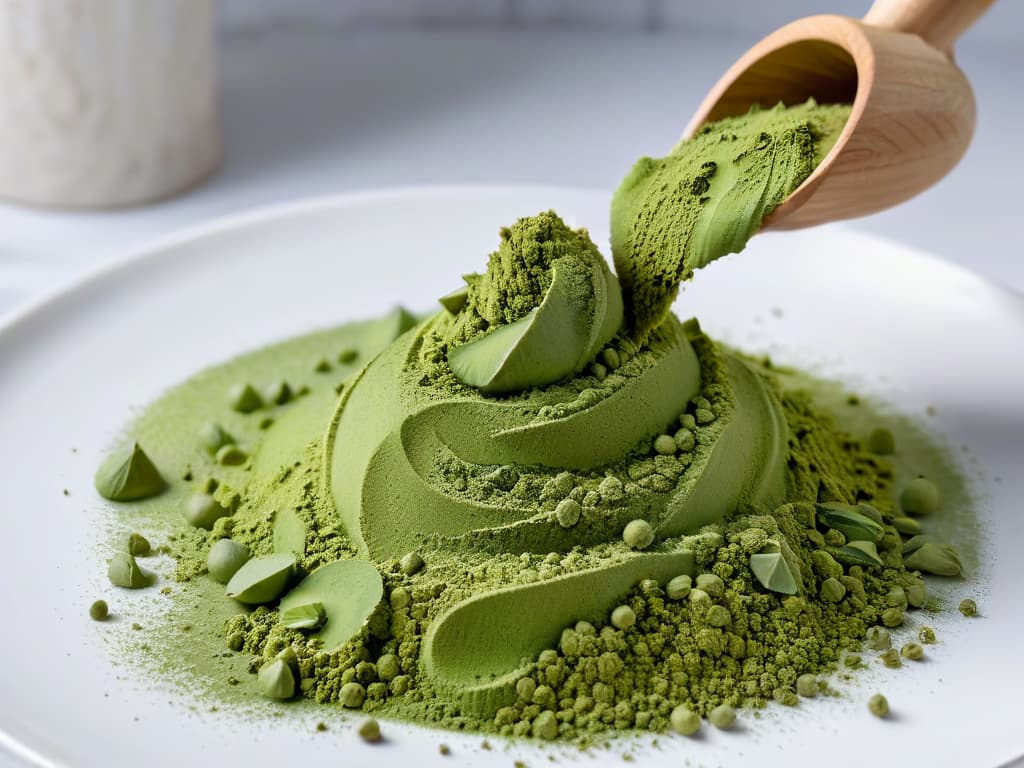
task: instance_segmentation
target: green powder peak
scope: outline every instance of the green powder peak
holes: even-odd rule
[[[585,229],[573,230],[552,210],[521,218],[510,226],[501,229],[499,248],[490,255],[485,273],[465,275],[469,293],[466,303],[447,337],[452,344],[465,343],[489,330],[518,320],[540,305],[552,282],[552,267],[560,258],[603,260]]]
[[[464,298],[458,291],[442,298],[442,304],[454,318],[443,334],[450,348],[448,358],[452,371],[463,382],[489,395],[506,394],[553,383],[583,369],[618,331],[623,315],[621,292],[617,281],[585,230],[571,231],[553,211],[518,220],[514,226],[502,230],[500,248],[491,255],[486,273],[469,275]]]

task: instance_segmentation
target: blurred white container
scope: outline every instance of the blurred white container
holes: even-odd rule
[[[43,206],[66,208],[107,208],[138,204],[173,195],[197,183],[217,167],[221,154],[217,91],[214,0],[0,0],[0,198]]]

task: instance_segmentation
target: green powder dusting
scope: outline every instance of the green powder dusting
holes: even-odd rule
[[[781,104],[771,109],[753,109],[750,113],[709,124],[662,159],[641,158],[621,184],[613,200],[611,222],[612,250],[634,336],[641,339],[666,318],[681,282],[691,277],[694,271],[727,254],[740,251],[760,227],[763,219],[803,182],[831,149],[849,115],[850,105],[821,105],[812,102],[788,108]]]

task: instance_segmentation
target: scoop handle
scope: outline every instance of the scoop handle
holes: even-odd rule
[[[951,56],[954,41],[993,4],[994,0],[876,0],[862,21],[867,24],[919,35],[933,47]]]

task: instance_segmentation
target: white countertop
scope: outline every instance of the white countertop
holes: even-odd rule
[[[674,33],[528,28],[389,27],[325,28],[278,24],[272,33],[234,29],[225,36],[222,52],[224,124],[228,158],[217,175],[193,192],[156,206],[109,213],[59,213],[0,205],[0,314],[28,297],[150,239],[208,219],[244,209],[304,197],[391,186],[459,182],[516,182],[613,188],[638,155],[663,153],[673,144],[704,92],[749,42],[735,38],[687,37]],[[1024,262],[1016,239],[1024,169],[1018,129],[1024,113],[1007,80],[1024,70],[1024,48],[1000,42],[972,42],[969,35],[957,51],[961,65],[975,85],[980,114],[975,140],[965,160],[943,183],[905,205],[855,224],[960,263],[1024,292]]]

